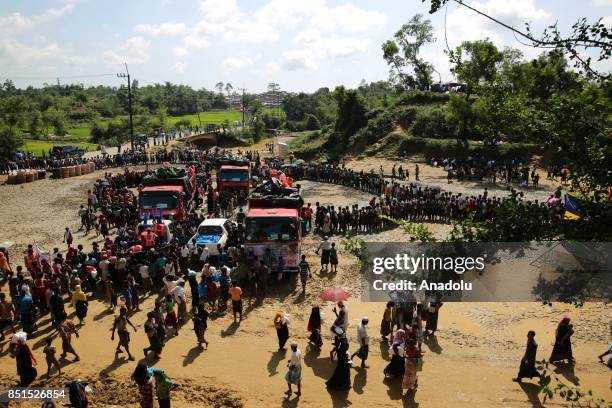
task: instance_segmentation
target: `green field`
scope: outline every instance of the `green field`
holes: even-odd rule
[[[26,152],[31,152],[38,156],[42,156],[44,151],[44,155],[48,156],[51,148],[56,145],[66,145],[68,144],[83,148],[87,151],[93,151],[97,149],[97,145],[92,143],[78,142],[41,141],[35,140],[24,140],[24,143],[20,149]]]
[[[68,136],[42,141],[30,139],[24,139],[24,144],[19,148],[25,151],[32,152],[38,156],[42,155],[43,150],[47,155],[49,150],[53,145],[64,145],[68,144],[82,147],[89,151],[98,149],[96,144],[89,143],[90,137],[90,123],[78,123],[67,127]],[[209,111],[199,113],[199,119],[198,114],[194,114],[178,116],[167,116],[167,127],[172,128],[178,121],[186,119],[190,121],[192,126],[213,124],[220,125],[227,119],[232,125],[235,121],[242,121],[242,111]],[[124,115],[113,119],[101,119],[97,122],[104,125],[111,121],[118,121],[126,117]],[[276,109],[266,109],[263,111],[275,115],[280,114],[284,116],[284,111]],[[157,119],[155,115],[151,115],[152,120],[156,123]],[[29,136],[23,135],[27,138]]]
[[[200,122],[204,126],[211,124],[221,125],[227,119],[231,124],[236,121],[242,121],[242,111],[208,111],[197,114],[193,114],[178,116],[167,116],[167,127],[173,127],[178,121],[186,119],[190,121],[192,126],[199,126]],[[65,137],[62,141],[88,142],[90,135],[90,123],[80,123],[68,127],[67,131],[71,135]],[[272,115],[279,115],[284,116],[284,111],[276,109],[265,109],[264,112],[268,112]],[[98,122],[105,125],[111,120],[109,119],[100,119]],[[125,116],[121,116],[112,120],[116,121],[126,118]],[[152,121],[157,122],[157,116],[151,115]]]

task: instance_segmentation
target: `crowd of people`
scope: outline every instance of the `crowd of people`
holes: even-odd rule
[[[337,233],[344,235],[348,231],[371,232],[390,226],[390,222],[383,219],[381,215],[413,222],[437,222],[448,223],[452,221],[460,221],[472,215],[475,221],[482,221],[496,216],[496,210],[509,198],[491,195],[486,187],[481,194],[468,195],[443,190],[439,188],[384,177],[384,173],[356,171],[346,168],[324,164],[314,165],[295,166],[290,173],[295,181],[303,179],[346,186],[373,194],[367,205],[337,206],[307,203],[301,210],[306,230],[312,225],[326,235]],[[561,189],[557,189],[547,201],[531,200],[522,200],[521,204],[540,215],[544,225],[561,222],[564,212]]]
[[[146,311],[144,330],[149,346],[142,350],[145,357],[150,355],[158,362],[170,336],[178,336],[183,326],[191,320],[196,345],[209,347],[206,336],[210,313],[231,312],[235,323],[239,324],[243,317],[243,286],[248,288],[249,301],[263,302],[268,286],[276,281],[269,251],[253,263],[258,267],[245,268],[246,253],[242,250],[240,229],[225,247],[217,246],[215,253],[188,240],[206,217],[232,216],[237,208],[236,197],[223,198],[212,184],[212,162],[226,152],[216,151],[178,153],[178,162],[194,162],[198,172],[194,204],[174,220],[171,240],[162,219],[143,226],[134,189],[139,189],[146,172],[108,173],[88,191],[79,210],[83,232],[94,230],[102,237],[102,243],[94,242],[89,252],[81,245],[73,245],[73,232],[67,227],[64,234],[65,251],[55,248],[48,254],[31,244],[24,255],[23,264],[14,269],[7,249],[0,251],[0,270],[8,281],[9,301],[4,293],[0,293],[0,337],[8,329],[15,331],[15,322],[19,321],[22,331],[14,335],[12,345],[21,386],[27,386],[36,379],[35,359],[26,339],[38,330],[37,321],[48,314],[62,345],[61,359],[71,354],[77,362],[81,358],[70,342],[88,323],[89,302],[93,299],[103,300],[110,310],[120,309],[113,322],[111,340],[117,335],[115,358],[124,352],[129,360],[136,360],[130,346],[130,331],[139,332],[130,319],[141,310],[142,297],[147,294],[159,295],[152,309]],[[353,230],[369,232],[386,226],[380,215],[415,221],[447,221],[465,218],[472,212],[477,220],[491,217],[504,198],[489,196],[488,192],[468,197],[434,188],[385,179],[384,173],[360,172],[324,164],[292,167],[291,175],[297,181],[305,179],[342,185],[374,194],[367,207],[339,207],[307,204],[301,211],[306,231],[315,228],[323,236],[317,251],[321,256],[321,270],[335,272],[338,264],[337,248],[328,235]],[[391,359],[383,374],[402,378],[402,388],[410,392],[416,390],[425,352],[421,345],[438,330],[438,316],[442,303],[388,302],[384,310],[380,326],[381,339],[388,344]],[[351,388],[350,370],[356,357],[361,369],[367,369],[370,339],[368,332],[369,319],[363,316],[355,329],[357,348],[350,354],[348,306],[341,300],[334,309],[335,318],[330,333],[332,340],[330,358],[336,361],[336,368],[327,382],[328,388]],[[143,360],[137,365],[132,378],[138,386],[142,407],[152,407],[155,396],[160,406],[169,407],[173,382],[162,368],[150,367]],[[564,319],[558,327],[551,361],[566,360],[572,363],[571,337],[574,331],[568,319]],[[299,396],[302,391],[302,353],[297,342],[290,342],[291,353],[285,378],[290,395],[295,385]],[[516,381],[537,376],[535,332],[530,332]],[[323,347],[323,319],[319,306],[313,306],[307,327],[310,345],[317,348]],[[279,311],[273,319],[281,352],[289,339],[289,314]],[[48,376],[54,371],[62,371],[52,335],[45,340],[44,352]],[[249,151],[239,153],[254,164],[253,173],[260,181],[270,176],[269,167],[263,166],[258,153]],[[558,205],[526,201],[534,210],[549,214],[552,220],[559,212]],[[298,269],[303,291],[313,272],[303,255]],[[77,322],[67,312],[66,303],[72,306]],[[168,161],[163,154],[155,160]],[[206,202],[201,212],[197,208]]]

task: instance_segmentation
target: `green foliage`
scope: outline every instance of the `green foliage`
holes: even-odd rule
[[[381,109],[377,109],[372,111],[368,112],[368,120],[366,126],[357,131],[357,132],[352,138],[353,144],[364,143],[367,145],[374,143],[383,137],[393,129],[394,123],[393,115],[389,110]]]
[[[401,93],[396,103],[396,106],[416,105],[437,104],[442,104],[448,102],[449,98],[449,95],[445,93],[435,92],[424,90],[409,90]]]
[[[167,117],[167,110],[165,106],[159,106],[156,113],[157,122],[157,126],[163,129],[167,129],[168,124]]]
[[[502,61],[503,55],[490,40],[469,41],[464,42],[454,51],[449,51],[449,57],[452,65],[451,72],[456,76],[458,80],[467,84],[467,88],[466,99],[468,99],[471,92],[489,84],[494,80],[497,74],[497,65]]]
[[[437,107],[432,107],[434,108],[419,109],[410,128],[411,133],[416,137],[429,138],[448,138],[448,136],[452,135],[452,131],[447,124],[445,111],[441,108]]]
[[[417,114],[418,109],[414,106],[407,106],[399,105],[394,110],[394,114],[396,123],[404,129],[408,129],[412,124]]]
[[[10,131],[10,128],[6,127],[2,127],[0,130],[0,158],[9,159],[15,158],[14,157],[15,150],[19,147],[20,143],[19,138],[15,134],[15,133]]]
[[[540,389],[539,393],[542,394],[542,399],[545,404],[548,400],[558,396],[572,407],[605,408],[611,407],[605,400],[594,396],[592,390],[584,391],[574,384],[568,385],[563,382],[550,367],[550,363],[546,360],[536,361],[536,368],[540,371],[541,375],[539,382]]]
[[[364,102],[361,96],[354,90],[348,90],[341,86],[334,90],[334,96],[337,102],[338,108],[338,114],[335,125],[335,131],[337,132],[336,139],[339,137],[339,142],[346,144],[349,138],[353,135],[367,123],[366,114],[366,110]]]
[[[319,130],[321,127],[320,123],[318,119],[315,115],[309,114],[307,114],[306,117],[305,126],[306,130],[312,131],[317,130]]]
[[[33,110],[30,114],[29,123],[29,127],[28,127],[30,135],[33,138],[37,138],[39,135],[40,129],[42,125],[42,117],[41,113],[37,110]]]
[[[402,26],[394,35],[393,39],[382,43],[383,57],[390,67],[390,73],[392,81],[396,79],[406,88],[428,89],[432,82],[431,76],[433,71],[433,66],[428,62],[419,57],[420,50],[423,46],[434,42],[433,27],[430,20],[423,20],[422,14],[416,14],[410,21]]]
[[[391,222],[400,227],[407,234],[410,241],[431,242],[435,242],[436,240],[434,235],[429,228],[425,225],[421,223],[415,223],[405,220],[399,220],[385,215],[381,215],[380,218],[387,221]]]
[[[263,138],[265,130],[265,125],[264,121],[260,119],[255,122],[252,127],[252,134],[253,142],[256,143],[260,141]]]
[[[176,129],[180,129],[184,127],[188,127],[192,125],[192,121],[186,118],[184,118],[182,119],[177,121],[173,124]]]
[[[360,264],[363,253],[363,248],[366,242],[362,239],[354,238],[352,233],[349,231],[347,231],[345,237],[341,240],[341,244],[344,250],[350,254],[357,258],[358,263]]]

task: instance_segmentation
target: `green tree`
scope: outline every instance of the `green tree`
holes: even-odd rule
[[[337,102],[338,108],[338,114],[335,125],[335,131],[340,135],[340,142],[347,144],[350,136],[355,134],[358,130],[365,126],[367,122],[365,104],[362,98],[356,90],[348,90],[341,86],[334,90],[334,96]]]
[[[387,63],[391,68],[390,72],[392,81],[397,78],[402,85],[407,88],[411,88],[428,89],[432,82],[433,65],[419,57],[420,50],[423,46],[434,42],[433,27],[430,20],[423,20],[422,14],[416,14],[410,21],[402,26],[394,35],[393,39],[387,41],[382,44],[383,57]]]
[[[306,129],[311,131],[315,130],[319,130],[321,127],[320,123],[318,119],[315,115],[309,114],[307,114],[306,119]]]
[[[28,108],[28,102],[24,96],[10,96],[2,100],[0,107],[0,116],[10,135],[16,135],[18,127],[22,125]]]
[[[162,105],[163,106],[159,106],[156,113],[157,121],[158,126],[162,128],[162,129],[166,129],[167,127],[167,111],[166,107]]]
[[[466,100],[470,97],[471,93],[478,90],[480,86],[484,86],[488,85],[496,78],[497,72],[497,64],[502,61],[503,55],[490,40],[469,41],[464,42],[454,51],[450,51],[449,56],[452,66],[451,71],[459,81],[463,82],[467,85]]]
[[[8,127],[0,127],[0,157],[9,160],[14,158],[14,154],[16,150],[21,144],[19,139],[16,134],[10,131]]]
[[[33,109],[30,114],[29,129],[30,136],[33,138],[37,138],[39,136],[39,132],[42,125],[42,116],[39,110],[37,109]]]

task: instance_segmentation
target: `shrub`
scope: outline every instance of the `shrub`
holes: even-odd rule
[[[452,134],[452,131],[447,124],[444,109],[435,107],[437,108],[431,108],[419,109],[410,128],[411,133],[416,137],[433,138],[445,138]]]
[[[319,130],[321,127],[320,123],[318,119],[315,115],[311,114],[307,114],[306,116],[305,125],[306,130]]]
[[[417,114],[418,109],[414,106],[397,106],[394,112],[395,119],[398,125],[404,129],[408,129],[412,124]]]
[[[448,102],[449,98],[449,94],[433,92],[429,91],[417,90],[413,90],[402,93],[396,105],[411,105],[434,104],[440,104]]]

